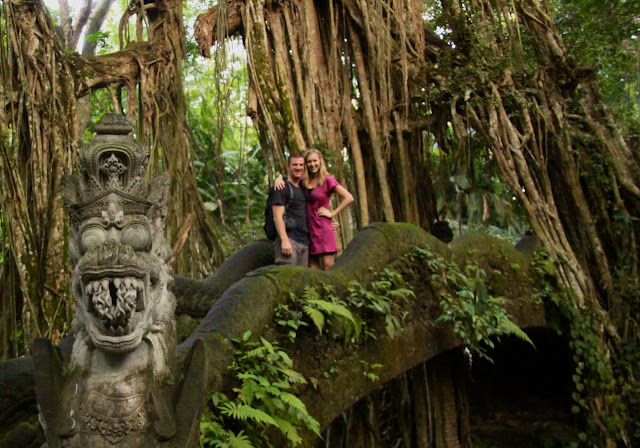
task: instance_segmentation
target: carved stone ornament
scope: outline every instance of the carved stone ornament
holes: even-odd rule
[[[62,361],[58,351],[45,339],[37,339],[33,349],[36,366],[36,391],[40,413],[40,421],[45,430],[48,447],[180,447],[197,446],[200,409],[205,392],[204,349],[200,342],[185,361],[186,368],[179,385],[175,324],[175,299],[168,287],[173,278],[167,262],[172,252],[163,235],[168,187],[168,176],[160,175],[147,182],[148,151],[131,137],[132,127],[122,115],[107,114],[95,126],[97,135],[91,144],[83,148],[78,158],[78,174],[63,176],[63,195],[70,218],[70,257],[74,269],[72,284],[76,316],[72,324],[75,340],[70,360]]]

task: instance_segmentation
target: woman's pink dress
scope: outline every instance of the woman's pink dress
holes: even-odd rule
[[[313,189],[305,189],[306,205],[306,215],[308,228],[310,235],[310,240],[309,253],[313,255],[337,252],[337,248],[334,231],[331,227],[331,218],[317,215],[317,210],[323,207],[329,210],[330,199],[335,187],[340,184],[335,178],[329,175],[325,177],[323,185],[317,187]]]

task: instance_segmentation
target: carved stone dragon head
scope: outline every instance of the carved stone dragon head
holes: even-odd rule
[[[36,372],[36,394],[40,411],[39,416],[50,448],[78,448],[82,447],[109,448],[116,446],[132,448],[160,447],[171,448],[196,447],[199,439],[198,422],[206,389],[206,353],[202,341],[196,343],[187,358],[182,379],[178,385],[178,366],[174,311],[177,302],[168,287],[172,277],[167,261],[172,251],[163,236],[168,188],[168,176],[160,175],[147,182],[148,151],[131,137],[132,128],[122,115],[107,114],[94,126],[98,136],[79,153],[78,174],[63,176],[62,194],[70,217],[69,252],[74,270],[72,284],[76,315],[72,327],[75,338],[70,358],[64,361],[48,339],[36,339],[33,350]]]
[[[171,251],[163,235],[168,185],[168,178],[162,174],[147,182],[148,151],[131,137],[132,126],[120,115],[108,114],[94,126],[98,136],[79,155],[78,174],[65,176],[63,180],[63,195],[70,217],[70,257],[74,266],[73,291],[77,315],[76,327],[85,331],[96,348],[113,352],[126,352],[135,349],[149,332],[156,332],[167,315],[171,316],[174,310],[173,300],[168,300],[167,284],[171,278],[167,263]]]

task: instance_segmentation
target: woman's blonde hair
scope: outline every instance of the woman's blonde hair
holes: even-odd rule
[[[320,163],[320,168],[318,172],[318,186],[322,186],[325,179],[329,174],[326,167],[322,153],[316,148],[310,148],[304,153],[305,165],[305,173],[304,171],[305,184],[308,184],[308,182],[311,177],[311,173],[310,173],[306,164],[307,159],[311,154],[315,154],[318,156]]]

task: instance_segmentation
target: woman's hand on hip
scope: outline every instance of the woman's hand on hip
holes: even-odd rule
[[[317,212],[318,216],[321,216],[325,217],[330,218],[330,219],[334,217],[333,213],[329,210],[323,207],[320,207]]]

